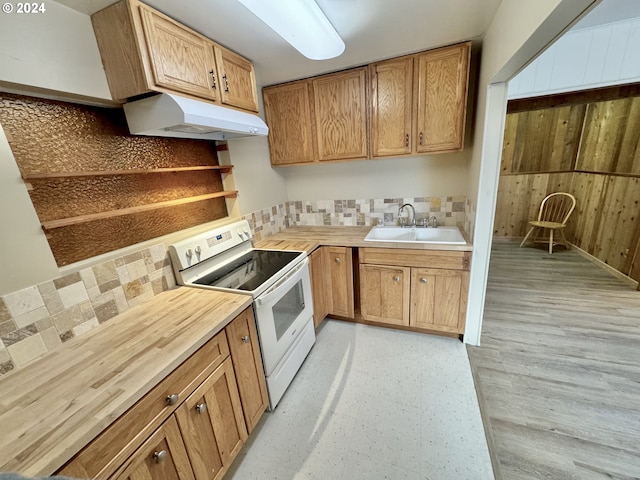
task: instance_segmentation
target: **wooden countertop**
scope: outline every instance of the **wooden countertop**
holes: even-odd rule
[[[251,296],[187,287],[180,287],[163,293],[145,303],[133,308],[23,368],[0,378],[0,471],[17,472],[27,476],[51,475],[119,416],[132,406],[158,383],[252,303]]]
[[[395,248],[425,250],[473,251],[473,246],[467,242],[465,245],[456,245],[440,243],[417,243],[395,242],[372,242],[363,240],[372,227],[310,226],[295,226],[255,243],[255,248],[274,249],[303,250],[309,253],[319,246],[373,247],[382,248]]]

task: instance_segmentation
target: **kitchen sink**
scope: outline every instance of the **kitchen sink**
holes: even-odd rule
[[[466,242],[460,230],[456,227],[445,227],[431,228],[413,227],[405,228],[393,226],[376,226],[371,229],[364,239],[365,241],[380,242],[430,243],[435,243],[464,245]]]

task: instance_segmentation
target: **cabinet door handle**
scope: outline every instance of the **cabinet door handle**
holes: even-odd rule
[[[251,341],[250,337],[247,335],[241,337],[242,342],[246,344],[249,344]]]
[[[400,281],[400,277],[398,276],[396,276],[392,279],[396,282],[399,282]]]
[[[409,147],[409,134],[407,133],[405,137],[405,147]]]
[[[425,278],[421,278],[420,281],[421,283],[425,284],[427,283],[427,279]]]
[[[335,263],[338,264],[340,264],[340,258],[338,257],[335,258]]]
[[[424,133],[420,132],[419,137],[419,144],[422,145],[423,145],[423,134]]]
[[[153,459],[156,464],[160,464],[166,460],[167,455],[167,451],[166,450],[162,450],[158,452],[154,452],[153,457]]]
[[[198,413],[201,414],[205,413],[207,410],[207,405],[204,403],[200,403],[202,404],[197,404],[195,408]]]
[[[210,73],[212,81],[211,89],[217,89],[216,79],[214,70],[213,69],[208,73]]]
[[[176,405],[178,403],[179,399],[179,395],[177,394],[171,394],[166,396],[166,404],[170,406]]]
[[[225,92],[229,92],[229,84],[228,79],[226,74],[224,74],[223,77],[223,79],[225,83]]]

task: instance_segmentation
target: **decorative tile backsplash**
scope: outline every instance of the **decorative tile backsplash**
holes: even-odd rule
[[[411,203],[415,208],[417,224],[435,215],[440,226],[459,226],[469,232],[470,221],[467,215],[472,206],[466,197],[455,197],[414,197],[379,199],[324,200],[312,201],[292,201],[245,215],[243,219],[247,219],[254,234],[255,240],[260,240],[277,233],[291,226],[301,225],[322,226],[372,226],[384,222],[385,225],[397,225],[399,221],[398,214],[399,207],[405,203]],[[407,210],[402,216],[408,216]]]
[[[176,285],[166,247],[161,243],[135,253],[120,257],[44,283],[0,296],[0,375],[20,368],[36,358],[56,348],[63,343],[87,332],[117,315]],[[404,202],[414,205],[418,225],[424,218],[437,217],[439,226],[460,226],[471,236],[475,214],[475,204],[465,197],[410,197],[406,198],[294,201],[283,203],[242,216],[249,222],[256,242],[295,225],[372,226],[383,222],[387,225],[398,224],[398,209]]]
[[[120,313],[151,298],[156,295],[176,285],[168,254],[163,244],[158,244],[135,253],[93,266],[38,285],[0,296],[0,375],[20,368],[34,359],[75,337],[83,334]]]

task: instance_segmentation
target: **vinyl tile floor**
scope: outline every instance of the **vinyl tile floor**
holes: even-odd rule
[[[375,327],[328,319],[318,330],[316,343],[276,409],[264,415],[226,477],[235,480],[290,480],[294,479],[335,480],[421,479],[426,480],[481,480],[494,478],[465,345],[455,339]]]

